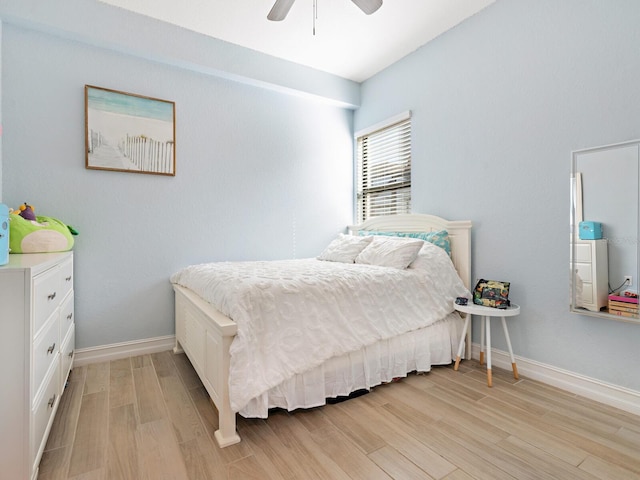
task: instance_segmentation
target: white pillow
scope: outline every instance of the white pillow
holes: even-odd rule
[[[348,263],[354,263],[355,259],[363,250],[368,245],[372,242],[373,237],[362,237],[350,235],[346,235],[341,233],[326,248],[316,259],[321,260]]]
[[[451,263],[451,260],[444,249],[428,241],[425,241],[423,246],[419,251],[414,261],[407,268],[423,270],[427,271],[445,263]]]
[[[409,239],[393,237],[382,237],[373,237],[373,241],[358,255],[355,261],[357,263],[390,267],[400,269],[404,269],[415,260],[420,250],[424,244],[424,241],[417,239]]]

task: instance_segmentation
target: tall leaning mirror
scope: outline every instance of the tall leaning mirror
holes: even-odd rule
[[[640,323],[638,308],[639,262],[639,204],[640,140],[576,151],[572,153],[570,241],[571,312],[623,321]]]

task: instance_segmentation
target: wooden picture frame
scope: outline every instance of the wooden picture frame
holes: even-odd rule
[[[85,85],[85,164],[88,169],[175,176],[175,106],[174,102],[89,85]]]

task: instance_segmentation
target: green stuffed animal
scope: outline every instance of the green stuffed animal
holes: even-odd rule
[[[14,210],[10,216],[9,248],[11,253],[38,253],[67,251],[72,249],[74,244],[73,235],[78,234],[75,230],[57,219],[45,216],[36,216],[33,207],[25,203],[18,210]]]

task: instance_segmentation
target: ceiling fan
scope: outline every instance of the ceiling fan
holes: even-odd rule
[[[267,17],[270,21],[281,21],[285,19],[295,0],[276,0],[272,8]],[[377,11],[383,5],[383,0],[350,0],[356,5],[366,14],[369,15]]]

